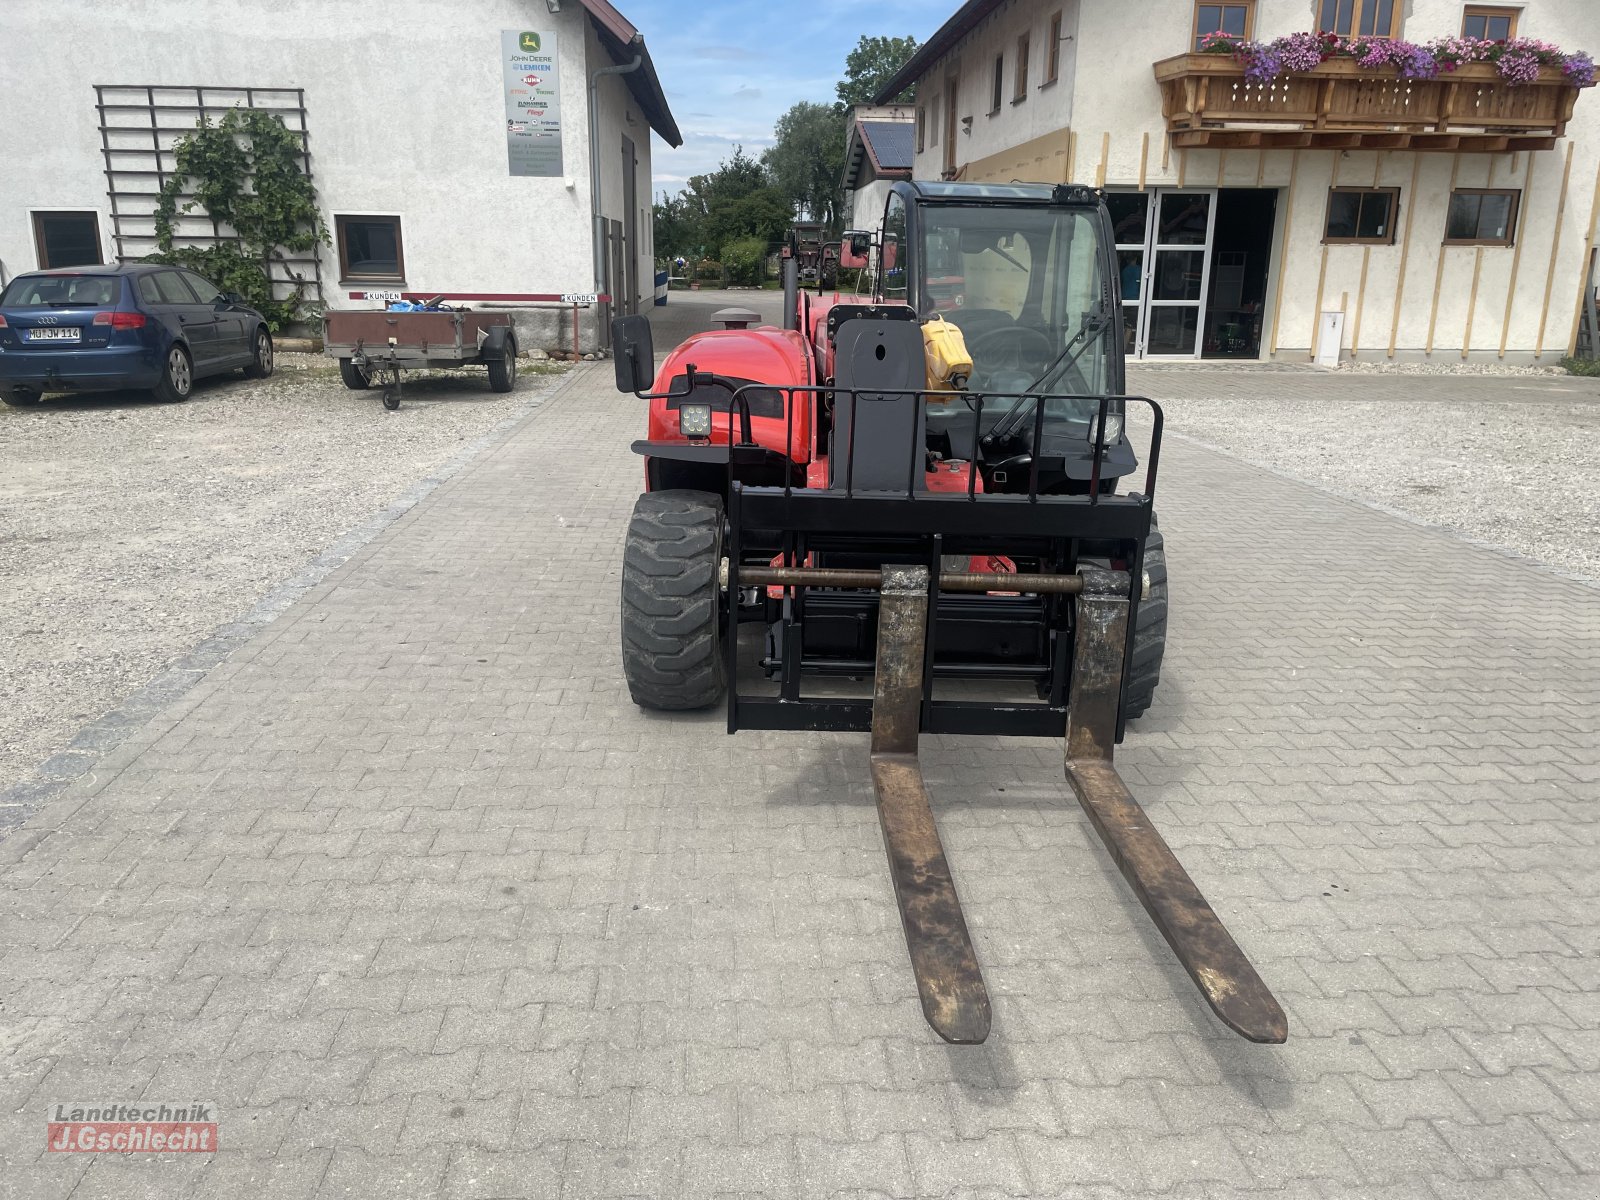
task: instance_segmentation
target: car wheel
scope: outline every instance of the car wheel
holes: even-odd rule
[[[274,350],[271,336],[264,327],[257,331],[254,343],[252,362],[243,369],[246,377],[254,379],[264,379],[272,375],[274,368]]]
[[[23,388],[0,390],[0,401],[11,407],[27,407],[35,405],[42,401],[42,394]]]
[[[487,364],[489,381],[492,391],[499,393],[510,392],[513,388],[516,375],[516,345],[509,338],[504,345],[500,357],[496,359],[490,359]]]
[[[154,398],[163,403],[183,402],[189,398],[193,383],[192,362],[186,350],[180,345],[174,344],[169,350],[161,381],[153,391]]]
[[[372,380],[371,372],[365,366],[359,365],[349,358],[341,358],[339,362],[341,379],[346,387],[351,390],[366,390],[370,387]]]

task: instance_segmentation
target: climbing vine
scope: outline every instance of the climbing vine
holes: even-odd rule
[[[185,266],[199,272],[225,292],[237,292],[264,315],[274,331],[296,319],[304,302],[305,276],[291,271],[293,294],[282,301],[273,296],[271,264],[284,262],[285,253],[305,253],[330,240],[317,208],[311,180],[301,167],[302,144],[276,116],[259,110],[236,108],[214,123],[203,117],[194,132],[183,137],[174,147],[175,169],[159,193],[155,216],[158,251],[150,260]],[[174,229],[179,215],[198,208],[233,238],[200,246],[179,244],[183,236]]]

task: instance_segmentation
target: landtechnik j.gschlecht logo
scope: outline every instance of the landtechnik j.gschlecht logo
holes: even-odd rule
[[[47,1111],[47,1148],[48,1152],[131,1153],[211,1153],[218,1149],[218,1109],[213,1101],[191,1101],[178,1103],[93,1101],[54,1103]]]

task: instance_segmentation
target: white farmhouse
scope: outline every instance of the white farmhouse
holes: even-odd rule
[[[1515,86],[1490,63],[1472,63],[1433,78],[1403,78],[1395,65],[1369,69],[1346,57],[1258,82],[1231,55],[1198,54],[1205,34],[1218,30],[1262,41],[1320,30],[1422,43],[1445,37],[1534,38],[1571,52],[1600,50],[1596,0],[1538,0],[1488,5],[1439,0],[968,0],[881,91],[880,102],[916,85],[916,178],[1089,183],[1106,189],[1117,232],[1130,354],[1150,358],[1491,361],[1555,363],[1576,343],[1586,296],[1591,296],[1600,174],[1600,102],[1556,65]]]
[[[850,110],[847,129],[844,176],[844,221],[847,228],[877,231],[881,226],[883,211],[891,185],[896,180],[913,178],[915,123],[915,112],[908,106],[886,105],[857,105]]]
[[[6,6],[2,106],[15,117],[0,125],[0,282],[31,268],[138,259],[154,251],[154,197],[174,167],[172,148],[200,120],[239,106],[268,109],[299,137],[332,244],[279,267],[307,279],[311,297],[330,307],[360,306],[369,290],[458,297],[469,303],[516,306],[526,345],[572,347],[573,294],[613,295],[615,312],[634,312],[652,296],[651,132],[673,147],[682,142],[642,35],[606,0],[446,0],[142,0],[138,4],[55,0]],[[578,338],[586,351],[603,339],[607,305],[578,308]],[[226,235],[197,212],[179,222],[179,237],[195,243]]]

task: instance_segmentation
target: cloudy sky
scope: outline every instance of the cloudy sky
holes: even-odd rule
[[[712,170],[740,143],[754,156],[770,145],[776,119],[797,101],[834,102],[834,85],[843,73],[845,57],[862,36],[915,36],[921,43],[960,6],[958,0],[615,0],[616,5],[643,34],[686,143],[675,151],[653,138],[655,192],[677,192],[690,176]]]

